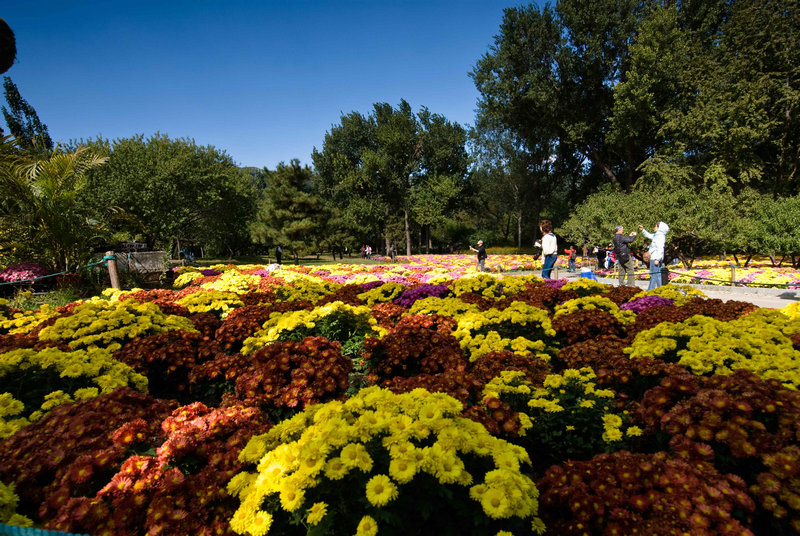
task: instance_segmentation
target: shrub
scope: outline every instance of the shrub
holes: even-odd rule
[[[304,522],[319,534],[409,533],[495,535],[499,531],[533,527],[537,533],[544,529],[537,517],[536,489],[521,469],[530,461],[525,451],[489,435],[481,425],[461,417],[462,403],[450,397],[419,390],[399,395],[375,387],[364,389],[347,401],[316,405],[274,427],[267,435],[253,437],[239,457],[248,464],[257,464],[256,472],[240,473],[230,483],[228,489],[242,501],[230,524],[238,534],[290,533],[288,524]]]
[[[211,534],[230,535],[229,520],[236,507],[235,500],[225,492],[225,483],[243,467],[237,459],[237,453],[252,435],[266,432],[270,426],[256,409],[236,405],[212,410],[197,402],[175,410],[161,425],[163,439],[153,440],[155,455],[131,455],[122,463],[118,470],[96,494],[81,493],[81,471],[91,471],[92,464],[91,453],[77,458],[48,503],[54,512],[47,525],[60,530],[129,536],[144,534]],[[123,424],[113,435],[115,445],[128,451],[137,444],[139,437],[148,438],[152,432],[142,419]]]
[[[321,337],[306,337],[301,342],[285,341],[271,344],[247,356],[237,354],[232,356],[220,355],[214,360],[196,368],[191,375],[192,383],[199,387],[210,381],[232,381],[236,399],[249,406],[263,406],[269,408],[303,408],[308,405],[328,401],[342,396],[348,387],[348,375],[353,366],[351,360],[342,356],[340,344]]]
[[[601,454],[588,461],[570,461],[551,467],[538,483],[541,490],[541,513],[550,533],[562,535],[582,535],[586,534],[625,535],[631,534],[754,535],[733,516],[738,511],[753,511],[754,505],[741,479],[732,475],[721,475],[708,463],[691,463],[671,457],[665,453],[640,454],[621,451],[610,454]]]

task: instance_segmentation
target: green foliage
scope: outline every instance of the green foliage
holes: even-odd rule
[[[383,236],[387,247],[396,239],[402,237],[406,244],[406,253],[410,254],[412,226],[417,225],[429,230],[430,226],[442,224],[462,186],[469,161],[465,148],[466,134],[463,128],[424,108],[416,115],[405,100],[396,108],[386,103],[376,103],[369,117],[354,111],[347,115],[326,134],[322,150],[314,150],[312,157],[319,177],[315,188],[338,210],[336,231],[348,228],[360,239],[367,241],[379,233]]]
[[[89,175],[89,184],[84,201],[88,207],[100,213],[108,207],[119,207],[132,218],[116,224],[113,230],[143,235],[150,246],[169,247],[173,241],[193,241],[228,253],[248,242],[248,225],[255,209],[255,194],[250,176],[238,170],[229,156],[211,146],[197,146],[193,140],[181,139],[173,140],[164,135],[156,134],[146,139],[142,135],[111,141],[99,139],[90,142],[93,147],[109,155],[108,164]]]
[[[311,192],[312,171],[308,166],[301,167],[298,160],[292,160],[289,165],[280,162],[273,173],[265,169],[267,187],[256,217],[251,227],[251,235],[254,241],[264,244],[278,246],[291,251],[295,259],[304,251],[308,249],[314,244],[320,224],[319,216],[322,203],[321,199]]]
[[[80,148],[72,152],[64,152],[60,148],[35,156],[31,159],[15,155],[9,147],[14,141],[5,137],[2,141],[4,156],[0,164],[0,229],[8,230],[0,235],[0,249],[19,249],[30,253],[36,259],[58,269],[75,268],[87,262],[92,256],[91,246],[104,232],[94,214],[83,208],[79,200],[86,189],[86,173],[106,162],[106,158],[97,155],[86,148]]]

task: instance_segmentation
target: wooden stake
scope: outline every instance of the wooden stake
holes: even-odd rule
[[[121,287],[117,270],[116,259],[113,251],[106,252],[106,256],[113,257],[107,260],[107,264],[110,278],[110,283],[112,288],[117,289],[121,289]]]

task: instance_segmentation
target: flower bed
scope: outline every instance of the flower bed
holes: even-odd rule
[[[455,256],[452,263],[432,264],[418,257],[403,264],[267,270],[262,266],[218,266],[208,270],[182,269],[180,290],[107,292],[104,297],[55,309],[20,311],[0,306],[0,464],[0,522],[95,534],[143,535],[384,534],[630,534],[636,531],[683,534],[792,534],[800,531],[800,321],[796,306],[773,312],[738,302],[709,301],[694,289],[672,285],[646,293],[589,282],[543,281],[527,275],[480,274]]]

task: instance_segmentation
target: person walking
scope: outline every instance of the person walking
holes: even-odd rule
[[[485,261],[487,257],[487,254],[481,239],[477,243],[478,248],[473,248],[470,244],[469,249],[477,253],[477,270],[483,273],[485,265]]]
[[[624,228],[621,224],[615,227],[615,234],[613,238],[613,244],[619,268],[618,277],[619,286],[623,286],[623,280],[627,275],[627,286],[635,286],[634,277],[635,265],[635,261],[628,245],[635,240],[637,233],[632,231],[628,236],[624,236]]]
[[[564,250],[565,254],[568,259],[568,272],[575,272],[575,263],[577,256],[577,251],[572,245],[570,247]]]
[[[537,241],[534,245],[542,248],[543,263],[542,274],[542,279],[551,279],[551,273],[557,259],[557,240],[555,235],[552,231],[552,223],[548,220],[541,220],[539,227],[543,235],[541,241]]]
[[[276,255],[276,263],[281,266],[282,260],[282,250],[283,252],[281,245],[278,244],[275,251]]]
[[[662,285],[661,276],[665,247],[666,234],[669,230],[669,226],[664,222],[659,221],[656,225],[654,233],[649,233],[641,224],[639,227],[645,237],[652,240],[648,250],[650,258],[650,281],[648,286],[648,290],[652,290]]]

